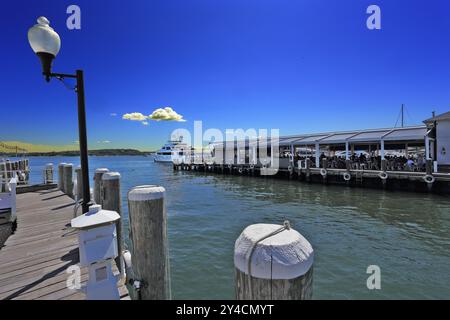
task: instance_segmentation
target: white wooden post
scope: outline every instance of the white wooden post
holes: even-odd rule
[[[381,159],[384,160],[385,160],[385,149],[384,140],[381,140]]]

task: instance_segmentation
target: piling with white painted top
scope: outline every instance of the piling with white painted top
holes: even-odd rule
[[[53,173],[53,163],[48,163],[46,166],[44,174],[44,183],[47,184],[51,184],[54,182]],[[24,166],[25,168],[25,164],[24,162]]]
[[[167,230],[167,217],[164,198],[165,196],[165,190],[162,186],[149,185],[136,187],[129,191],[128,196],[128,201],[130,225],[130,238],[132,242],[132,266],[135,279],[141,282],[140,296],[144,300],[159,300],[170,299],[170,290]]]
[[[101,192],[102,176],[104,173],[109,172],[109,169],[105,168],[99,168],[95,170],[94,179],[94,200],[96,204],[102,204],[101,199]]]
[[[117,212],[122,218],[121,209],[120,175],[121,173],[115,172],[107,172],[102,175],[102,209],[109,210]],[[122,226],[122,222],[123,218],[116,221],[116,227],[118,246],[118,256],[115,260],[118,267],[122,275],[124,271],[122,263],[122,241],[123,237]]]
[[[60,163],[58,166],[58,189],[64,192],[64,165],[67,163]]]
[[[73,164],[69,163],[63,166],[63,189],[66,194],[70,197],[73,198]]]
[[[236,300],[304,300],[312,298],[313,267],[314,253],[312,246],[300,233],[291,228],[286,221],[284,225],[266,224],[256,224],[248,226],[241,234],[236,241],[234,254],[235,276],[235,286]]]

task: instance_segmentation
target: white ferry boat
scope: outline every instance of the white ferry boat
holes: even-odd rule
[[[181,158],[185,155],[188,155],[190,149],[186,144],[182,142],[182,138],[178,139],[180,140],[170,140],[164,145],[162,147],[158,152],[157,150],[154,160],[156,162],[168,162],[172,163],[173,159],[177,159]]]

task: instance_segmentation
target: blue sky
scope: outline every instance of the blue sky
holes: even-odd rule
[[[193,120],[202,120],[204,128],[279,128],[282,134],[394,126],[401,103],[407,107],[406,124],[416,124],[429,117],[432,109],[439,113],[450,110],[450,2],[446,0],[422,1],[401,0],[393,1],[272,0],[244,1],[225,0],[153,1],[146,0],[114,1],[69,1],[55,0],[23,1],[17,0],[2,3],[2,37],[0,91],[2,122],[0,126],[0,140],[18,140],[38,144],[65,145],[77,140],[77,120],[76,95],[54,80],[49,85],[42,79],[39,62],[29,46],[26,35],[38,16],[45,15],[62,38],[62,47],[52,71],[69,73],[78,68],[84,69],[89,142],[90,148],[113,147],[128,147],[149,150],[160,146],[175,128],[193,129]],[[148,126],[120,119],[124,113],[139,112],[147,115],[157,108],[171,106],[188,121],[184,122],[150,122]],[[81,30],[68,30],[66,26],[66,8],[71,4],[79,5],[82,13]],[[373,3],[381,7],[381,30],[368,30],[366,26],[366,8]],[[112,141],[108,144],[98,143],[105,140]]]

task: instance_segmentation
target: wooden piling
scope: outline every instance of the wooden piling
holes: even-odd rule
[[[164,200],[165,192],[165,188],[158,186],[150,185],[136,187],[129,191],[128,196],[128,201],[130,225],[130,236],[133,248],[132,257],[133,272],[137,280],[143,283],[140,293],[143,300],[159,300],[170,299],[169,269],[168,254],[167,227],[167,217]]]
[[[75,169],[76,181],[77,179],[76,197],[77,201],[79,201],[83,196],[83,183],[81,166],[77,166]]]
[[[322,161],[322,168],[327,169],[328,167],[328,160],[325,158],[323,158]]]
[[[426,160],[426,174],[428,175],[432,175],[433,171],[433,161],[431,160]]]
[[[63,179],[64,179],[63,183],[64,187],[64,191],[69,197],[73,198],[73,179],[72,181],[73,175],[73,164],[69,163],[67,164],[65,164],[63,168]]]
[[[102,208],[106,210],[110,210],[116,212],[122,217],[121,202],[120,173],[116,172],[107,172],[102,175]],[[116,264],[122,275],[124,274],[124,267],[122,264],[123,241],[122,218],[117,220],[116,225],[117,234],[118,248],[119,255],[116,259]]]
[[[67,164],[63,162],[58,165],[58,189],[64,192],[64,165]]]
[[[306,158],[305,163],[305,177],[307,182],[310,182],[311,168],[310,170],[311,162],[310,158]]]
[[[12,178],[12,164],[8,159],[5,163],[6,171],[6,177],[7,179]]]
[[[0,162],[0,192],[5,192],[7,177],[5,170],[6,171],[5,163],[4,162]]]
[[[287,221],[283,226],[272,224],[256,224],[248,226],[241,234],[236,241],[234,254],[235,276],[235,291],[237,300],[304,300],[312,298],[313,267],[314,253],[311,244],[299,233],[291,228]]]
[[[101,199],[101,192],[102,176],[104,173],[109,172],[109,169],[105,168],[99,168],[95,170],[94,179],[94,200],[96,204],[102,204]]]
[[[45,174],[45,184],[52,184],[54,180],[53,175],[54,177],[53,170],[53,163],[49,163],[46,165]],[[24,162],[24,166],[25,168],[25,164]]]
[[[382,159],[381,162],[381,171],[386,172],[387,168],[387,161],[384,159]]]

